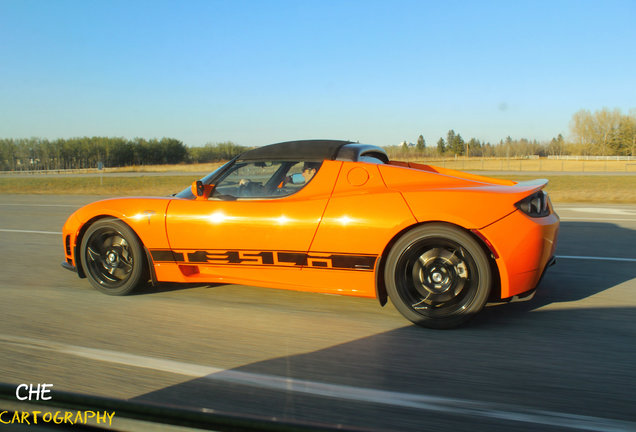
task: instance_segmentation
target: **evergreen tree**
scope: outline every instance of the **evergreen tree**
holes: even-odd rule
[[[446,150],[446,144],[443,138],[441,136],[437,143],[437,150],[440,155],[444,154]]]
[[[416,146],[416,149],[420,152],[424,151],[426,144],[424,139],[422,135],[421,134],[418,138]]]

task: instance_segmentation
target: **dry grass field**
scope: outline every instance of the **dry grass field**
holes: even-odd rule
[[[532,159],[478,158],[461,158],[429,159],[412,159],[415,161],[432,165],[461,170],[472,171],[495,171],[572,172],[582,173],[591,172],[597,173],[602,172],[617,172],[636,173],[636,161],[596,160],[555,160],[543,158]]]
[[[397,157],[396,160],[405,160],[461,170],[472,171],[492,171],[551,172],[584,173],[591,172],[595,173],[608,172],[616,173],[620,172],[631,173],[636,173],[636,161],[596,160],[555,160],[543,158],[534,159],[514,158],[436,158],[424,159],[416,157]],[[159,172],[166,173],[170,172],[179,173],[194,172],[198,173],[211,172],[223,163],[161,165],[147,165],[111,168],[105,168],[104,173],[123,173],[134,172],[145,173]],[[75,172],[90,173],[98,173],[97,169],[82,169]]]
[[[199,176],[194,175],[138,176],[118,176],[110,174],[102,178],[95,176],[54,176],[32,177],[21,176],[0,178],[0,194],[66,194],[112,196],[166,196],[181,191]]]
[[[113,173],[124,172],[165,172],[163,173],[172,172],[178,173],[195,172],[211,172],[223,164],[225,162],[216,162],[214,163],[188,164],[155,165],[137,166],[110,168],[106,168],[105,172]]]

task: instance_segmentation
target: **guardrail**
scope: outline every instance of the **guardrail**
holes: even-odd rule
[[[24,170],[4,171],[0,171],[0,175],[35,175],[58,174],[76,174],[95,173],[99,172],[97,168],[85,168],[83,169],[63,169],[41,170]]]

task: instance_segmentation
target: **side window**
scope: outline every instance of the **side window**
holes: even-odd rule
[[[385,161],[381,159],[377,156],[371,153],[372,154],[368,154],[360,156],[359,161],[364,162],[376,164],[385,164]]]
[[[313,176],[321,164],[319,163],[310,170],[305,169],[308,163],[290,161],[280,162],[238,162],[217,184],[211,199],[271,198],[286,196],[294,193],[301,189]],[[311,176],[307,175],[312,172]]]
[[[278,194],[284,196],[292,194],[300,190],[310,181],[321,166],[321,162],[297,162],[292,165],[288,171],[283,182],[278,185]]]

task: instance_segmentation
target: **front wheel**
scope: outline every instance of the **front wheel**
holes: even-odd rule
[[[399,238],[388,254],[385,272],[385,282],[388,294],[396,308],[408,319],[414,323],[425,327],[441,329],[456,327],[464,323],[481,310],[488,299],[492,282],[492,274],[488,257],[478,242],[468,233],[452,226],[443,224],[431,224],[414,228]]]
[[[84,235],[81,244],[81,261],[84,271],[92,285],[101,292],[111,295],[124,295],[128,294],[148,280],[147,266],[144,257],[143,249],[137,236],[131,228],[117,219],[102,219],[91,225]]]

